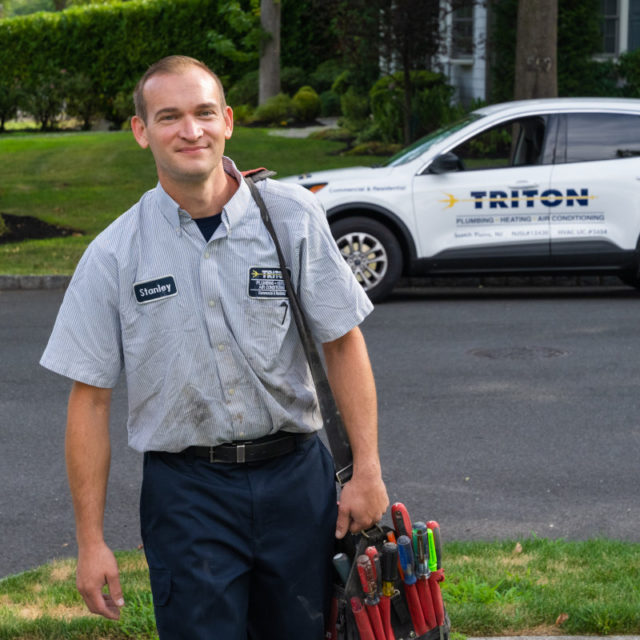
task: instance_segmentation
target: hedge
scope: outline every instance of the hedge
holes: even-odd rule
[[[213,27],[220,28],[219,0],[131,0],[114,4],[81,6],[54,13],[44,12],[0,21],[0,89],[17,84],[29,90],[44,77],[57,78],[61,72],[69,77],[82,76],[89,79],[92,93],[98,97],[102,112],[115,121],[122,120],[122,93],[130,94],[138,78],[151,63],[166,55],[179,53],[203,60],[220,75],[227,85],[248,70],[243,65],[225,58],[211,50],[206,35]]]

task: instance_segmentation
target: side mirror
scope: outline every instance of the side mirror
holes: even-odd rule
[[[439,174],[464,170],[464,166],[461,159],[453,152],[449,152],[436,156],[428,168],[428,172],[434,174]]]

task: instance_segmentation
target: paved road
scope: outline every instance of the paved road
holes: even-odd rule
[[[513,289],[427,289],[399,292],[388,303],[380,305],[364,325],[379,389],[382,458],[391,499],[405,501],[415,518],[439,519],[445,539],[481,539],[514,538],[532,535],[581,539],[604,535],[627,540],[640,540],[639,478],[640,430],[638,412],[640,296],[628,288]],[[75,554],[72,512],[66,484],[62,454],[67,382],[37,366],[62,296],[60,291],[0,291],[0,577],[32,567],[51,558]],[[107,540],[116,548],[130,548],[139,544],[137,509],[140,456],[125,447],[126,398],[122,385],[115,390],[112,429],[114,455],[108,501]]]

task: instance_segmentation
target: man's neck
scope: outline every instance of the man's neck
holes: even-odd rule
[[[169,196],[179,204],[181,208],[189,213],[192,218],[197,219],[213,215],[219,213],[236,192],[239,186],[235,178],[223,170],[217,175],[213,175],[206,181],[201,183],[197,182],[186,184],[161,179],[162,186]]]

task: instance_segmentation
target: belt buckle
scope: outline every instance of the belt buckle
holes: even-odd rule
[[[236,463],[245,463],[245,453],[246,445],[244,444],[239,444],[237,445],[236,446]]]

